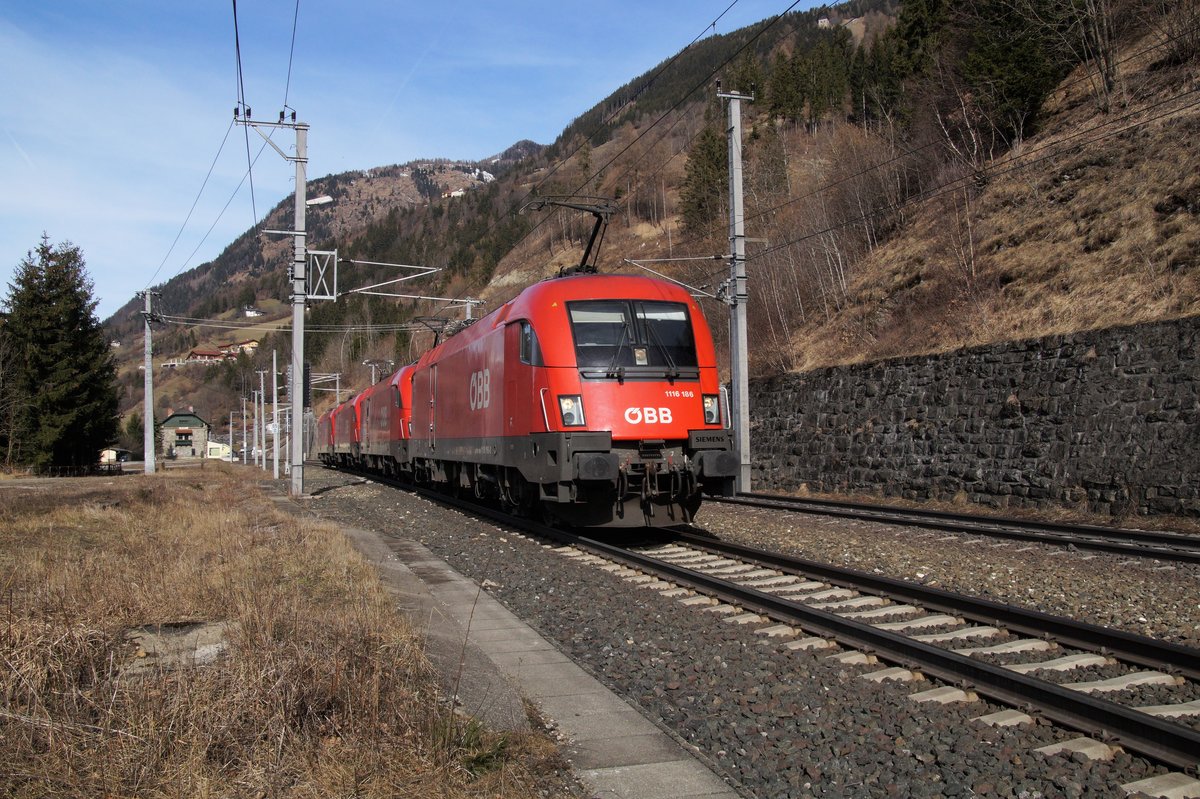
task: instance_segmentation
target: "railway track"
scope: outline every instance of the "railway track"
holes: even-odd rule
[[[1005,724],[1027,720],[1024,710],[1099,739],[1067,742],[1066,751],[1107,748],[1107,741],[1162,764],[1194,773],[1200,763],[1200,650],[930,587],[728,543],[686,530],[670,530],[671,538],[627,547],[525,520],[434,492],[418,491],[427,497],[562,546],[560,554],[617,564],[635,582],[670,593],[691,604],[765,626],[760,632],[781,639],[788,649],[844,647],[852,650],[836,655],[853,664],[881,660],[894,665],[869,678],[911,680],[927,675],[947,684],[918,699],[966,702],[974,693],[1015,709],[987,722]],[[1175,686],[1185,699],[1166,704],[1131,707],[1104,698],[1104,694],[1139,685]],[[1120,669],[1119,676],[1078,683],[1057,683],[1048,677],[1099,664]],[[1023,653],[1021,662],[998,664],[993,659]]]
[[[1111,528],[1095,525],[1069,524],[1022,519],[809,498],[798,498],[746,492],[733,497],[709,497],[705,501],[795,512],[818,514],[998,538],[1073,547],[1084,550],[1186,563],[1200,563],[1200,537],[1178,533]]]
[[[676,541],[639,551],[556,531],[546,533],[581,549],[664,581],[665,585],[686,587],[727,604],[731,613],[749,612],[794,629],[776,629],[770,634],[793,637],[793,648],[832,646],[831,641],[901,666],[880,678],[911,679],[910,668],[950,684],[934,698],[966,693],[959,686],[1015,708],[1029,708],[1062,725],[1102,739],[1116,741],[1129,750],[1174,767],[1189,770],[1200,766],[1200,729],[1169,721],[1169,717],[1200,717],[1200,700],[1135,709],[1102,698],[1101,693],[1147,684],[1190,686],[1200,677],[1200,650],[910,583],[724,543],[691,533],[680,533]],[[1100,663],[1128,665],[1125,675],[1093,683],[1059,684],[1034,675],[1036,671],[1055,673]],[[1047,661],[1034,660],[1001,666],[980,659],[979,655],[1013,652],[1043,652],[1059,649],[1076,651]],[[986,639],[1009,639],[990,645]]]

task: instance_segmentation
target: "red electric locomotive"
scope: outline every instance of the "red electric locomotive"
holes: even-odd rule
[[[406,365],[386,379],[363,391],[361,406],[361,430],[360,463],[363,467],[390,477],[403,477],[411,474],[408,451],[409,429],[411,425],[413,365]]]
[[[361,440],[361,405],[365,397],[365,391],[336,407],[333,412],[333,460],[339,465],[350,467],[360,466]]]
[[[711,333],[697,303],[678,285],[642,276],[577,274],[536,283],[497,310],[427,352],[413,367],[409,461],[415,480],[493,498],[525,513],[543,512],[569,524],[623,526],[664,525],[690,521],[701,502],[701,493],[730,494],[738,463],[722,419],[721,391]]]
[[[333,418],[336,408],[325,411],[319,418],[316,427],[316,432],[312,445],[312,454],[319,458],[324,465],[329,466],[334,465],[333,458],[334,436]]]

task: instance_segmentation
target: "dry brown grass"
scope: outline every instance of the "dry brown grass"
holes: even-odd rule
[[[229,469],[102,481],[66,481],[0,490],[0,738],[0,795],[19,797],[65,794],[96,796],[537,796],[537,777],[557,755],[537,736],[497,736],[454,714],[440,696],[415,632],[399,617],[371,566],[360,558],[336,528],[278,513]],[[142,626],[201,621],[229,621],[228,653],[210,667],[128,669],[138,652],[126,633]]]
[[[857,264],[845,306],[832,317],[803,326],[794,339],[797,368],[804,369],[905,355],[944,352],[958,347],[1182,317],[1200,313],[1200,180],[1200,152],[1194,144],[1200,132],[1200,111],[1187,94],[1199,81],[1196,62],[1165,66],[1155,62],[1157,33],[1124,46],[1126,103],[1106,115],[1098,113],[1080,69],[1051,100],[1040,132],[1026,141],[1021,150],[987,166],[992,177],[983,186],[944,195],[916,207],[905,230]],[[968,249],[973,255],[968,265],[962,255]]]

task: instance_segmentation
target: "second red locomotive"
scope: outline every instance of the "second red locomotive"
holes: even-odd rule
[[[723,418],[723,404],[711,333],[697,304],[684,289],[664,281],[638,276],[574,275],[535,283],[505,305],[429,350],[418,361],[321,417],[315,451],[326,463],[353,465],[495,500],[524,514],[542,513],[569,524],[589,526],[659,526],[691,521],[704,494],[730,494],[738,464]]]

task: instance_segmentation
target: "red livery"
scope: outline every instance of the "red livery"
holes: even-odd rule
[[[723,419],[720,386],[711,334],[699,307],[686,291],[671,283],[646,277],[581,274],[543,281],[427,352],[417,361],[337,408],[319,421],[315,452],[326,464],[357,466],[499,501],[523,513],[541,512],[570,524],[626,526],[665,525],[691,521],[703,494],[730,494],[737,463]]]

